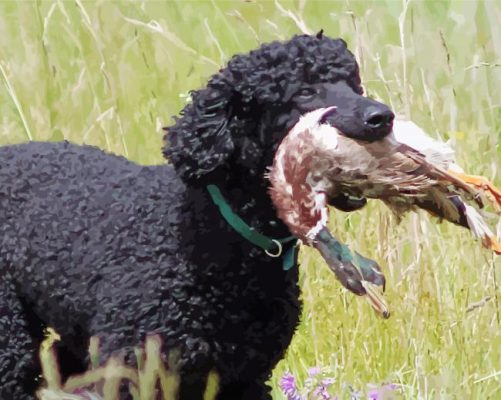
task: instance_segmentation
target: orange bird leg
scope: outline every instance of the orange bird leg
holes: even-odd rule
[[[483,238],[482,236],[482,243],[484,247],[491,250],[495,252],[496,254],[501,255],[501,245],[495,237],[488,236],[484,236]]]
[[[464,182],[474,186],[480,189],[485,193],[488,194],[488,198],[496,210],[497,212],[501,212],[501,191],[496,187],[486,178],[482,176],[464,174],[449,170],[447,172],[452,175],[464,181]]]

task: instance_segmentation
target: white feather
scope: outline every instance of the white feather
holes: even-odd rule
[[[476,209],[469,205],[464,203],[466,210],[465,214],[466,216],[468,225],[472,232],[474,236],[481,239],[488,238],[495,238],[495,236]]]
[[[326,197],[325,193],[321,192],[322,193],[316,193],[314,197],[314,206],[312,211],[320,211],[321,218],[317,222],[315,226],[308,231],[306,236],[308,240],[312,243],[318,234],[321,229],[327,226],[328,221],[329,217],[329,211],[326,202]]]
[[[412,121],[396,119],[393,125],[393,136],[397,142],[405,144],[423,154],[428,162],[446,169],[450,169],[458,172],[462,172],[462,170],[455,162],[455,152],[448,144],[437,140],[431,137]]]
[[[327,124],[322,124],[316,129],[312,131],[314,138],[318,144],[322,148],[329,150],[335,150],[338,145],[338,134],[339,136],[338,130],[331,126]]]

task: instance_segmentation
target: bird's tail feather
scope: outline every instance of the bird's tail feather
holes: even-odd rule
[[[479,238],[482,242],[483,246],[494,251],[497,254],[501,254],[501,245],[497,239],[495,234],[489,228],[477,210],[468,204],[464,204],[465,210],[465,214],[467,221],[469,227],[475,237]]]
[[[418,202],[419,207],[440,218],[444,218],[452,222],[469,229],[475,237],[481,240],[483,246],[493,251],[497,254],[501,254],[501,245],[496,237],[477,210],[462,200],[460,196],[455,195],[447,198],[445,196],[442,200],[442,205],[436,203],[436,198],[432,200],[428,199]],[[446,201],[458,211],[455,214],[458,218],[451,218],[451,213],[444,214],[445,209],[443,205]]]

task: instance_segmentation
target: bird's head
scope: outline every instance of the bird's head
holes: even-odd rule
[[[278,148],[269,176],[271,184],[270,194],[279,216],[293,234],[307,244],[317,249],[336,276],[347,289],[358,295],[366,295],[372,306],[385,317],[389,315],[387,306],[379,292],[384,289],[385,280],[378,264],[352,251],[331,235],[327,227],[329,212],[328,208],[330,187],[327,171],[335,167],[325,154],[329,154],[329,149],[335,151],[338,146],[338,137],[343,134],[327,122],[331,115],[336,112],[336,107],[332,106],[315,110],[304,115],[289,132]]]

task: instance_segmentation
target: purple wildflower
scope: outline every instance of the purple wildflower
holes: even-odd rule
[[[328,377],[323,379],[322,378],[321,384],[327,387],[333,386],[332,385],[335,381],[335,379],[333,378]]]
[[[286,396],[288,400],[303,400],[301,395],[300,395],[296,385],[295,378],[290,372],[286,372],[282,377],[280,381],[280,387],[282,391]]]
[[[336,380],[329,376],[329,369],[317,367],[312,367],[307,370],[308,375],[301,390],[298,389],[295,377],[290,372],[286,372],[280,380],[279,385],[287,400],[339,400],[338,396],[330,394],[329,391]],[[349,384],[344,383],[343,388],[348,391],[350,400],[382,400],[394,398],[396,390],[401,387],[397,384],[392,383],[379,386],[371,384],[367,385],[365,390],[359,391]]]
[[[309,379],[308,377],[305,383],[305,388],[307,388],[308,392],[313,394],[313,399],[318,400],[337,400],[337,397],[329,394],[328,390],[331,385],[335,382],[335,378],[325,377],[326,371],[318,367],[313,367],[308,370]]]
[[[368,393],[368,395],[367,399],[370,400],[384,400],[390,392],[392,392],[399,388],[399,385],[395,384],[387,384],[377,388],[371,389]]]
[[[322,400],[337,400],[337,396],[332,397],[328,392],[328,387],[321,384],[319,385],[318,385],[313,394],[315,399]]]

